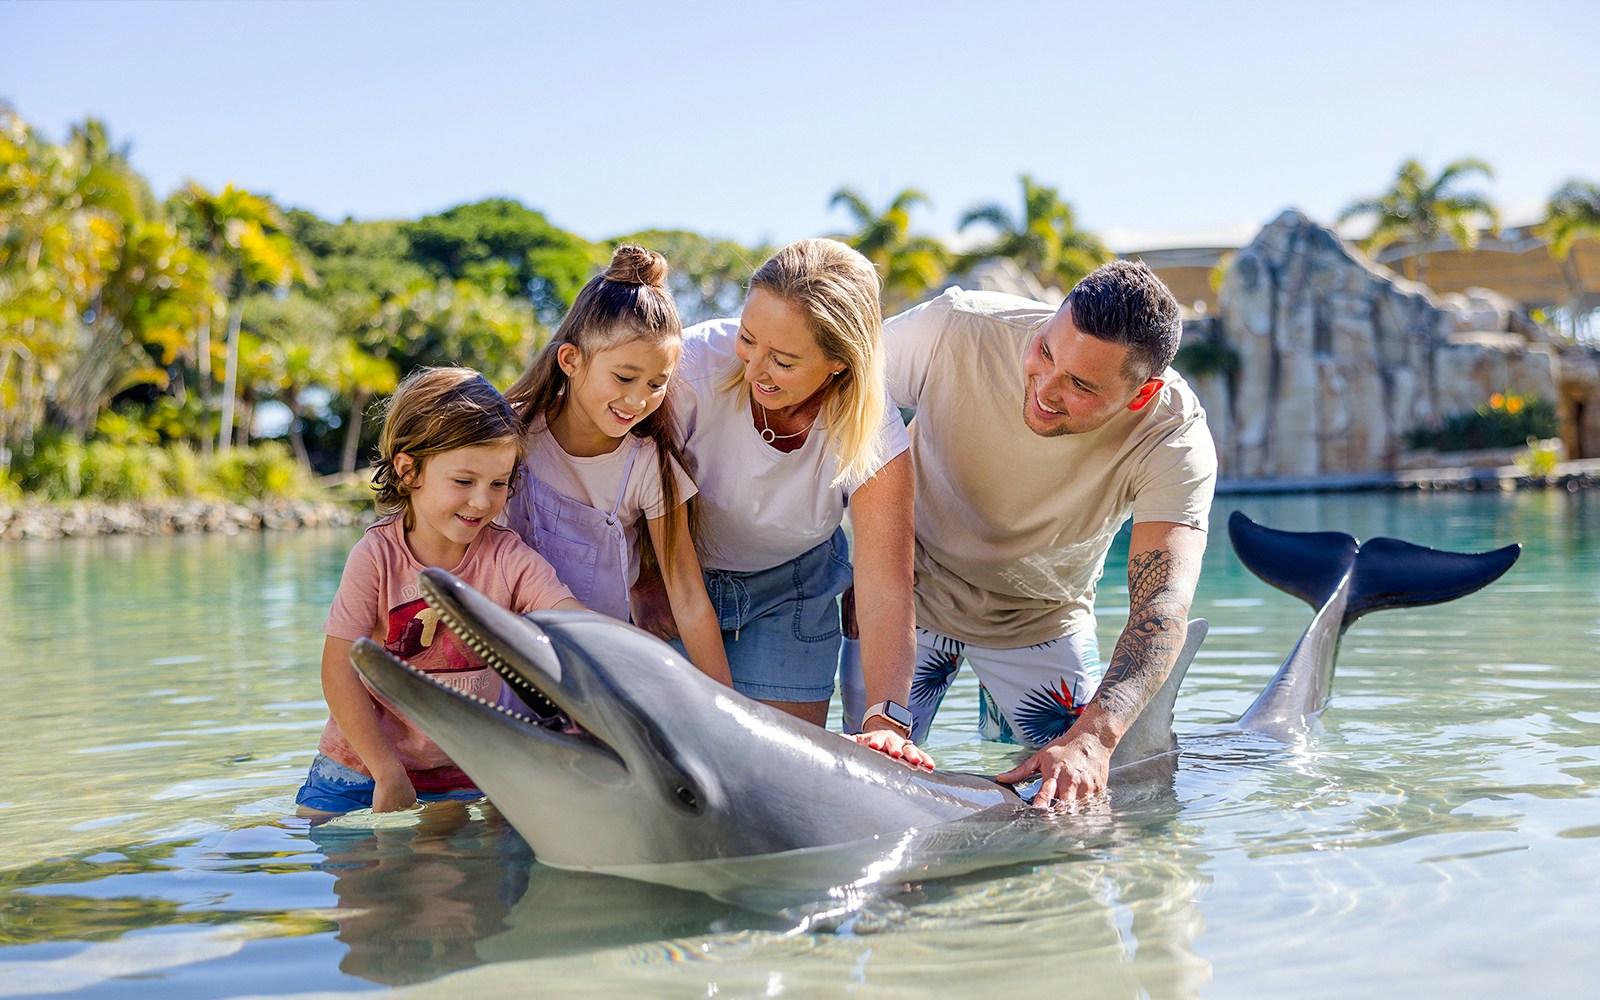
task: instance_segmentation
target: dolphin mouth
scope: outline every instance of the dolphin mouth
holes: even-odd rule
[[[351,649],[352,662],[380,689],[383,670],[400,670],[440,694],[476,708],[484,716],[564,744],[577,751],[601,755],[621,764],[623,759],[616,750],[578,722],[564,703],[560,664],[553,651],[548,649],[548,664],[518,664],[506,650],[516,648],[495,632],[515,628],[542,635],[535,625],[509,611],[493,606],[498,615],[478,619],[475,604],[489,602],[447,573],[429,568],[420,575],[420,591],[429,608],[438,614],[440,622],[481,662],[505,682],[516,697],[509,705],[505,699],[493,701],[457,690],[369,639],[358,639]]]

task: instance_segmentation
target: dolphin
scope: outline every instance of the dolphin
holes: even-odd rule
[[[621,621],[589,612],[536,612],[522,617],[506,610],[441,569],[421,574],[422,595],[446,623],[536,711],[516,711],[445,688],[367,639],[353,644],[352,661],[374,690],[416,721],[473,779],[534,850],[537,860],[556,867],[603,872],[719,894],[706,886],[756,885],[774,878],[767,858],[786,857],[797,880],[827,878],[843,852],[868,880],[915,869],[926,874],[929,849],[944,860],[939,875],[1064,851],[1084,831],[1041,823],[1018,791],[982,776],[915,769],[762,704],[708,679],[662,641]],[[1441,552],[1385,538],[1361,545],[1347,534],[1285,532],[1263,527],[1236,513],[1229,530],[1242,562],[1265,580],[1311,602],[1318,611],[1303,638],[1238,725],[1288,740],[1326,705],[1338,638],[1349,623],[1368,611],[1446,601],[1491,583],[1515,561],[1518,546],[1480,555]],[[1113,797],[1171,778],[1178,751],[1172,727],[1175,695],[1209,626],[1195,618],[1176,664],[1113,754],[1110,781]]]
[[[354,643],[352,661],[374,690],[419,723],[472,778],[532,847],[539,861],[560,867],[601,870],[764,855],[884,837],[989,811],[1008,816],[1028,807],[1013,789],[982,776],[916,769],[739,694],[701,674],[670,646],[640,629],[601,614],[573,611],[513,614],[442,569],[426,569],[419,586],[430,608],[527,703],[554,711],[522,713],[446,688],[367,639]],[[1206,628],[1197,620],[1179,662],[1151,706],[1128,731],[1112,761],[1114,770],[1175,753],[1170,712],[1177,688]]]

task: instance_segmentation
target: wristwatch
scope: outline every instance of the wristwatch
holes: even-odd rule
[[[896,731],[904,738],[909,738],[912,730],[913,716],[908,708],[892,700],[885,700],[868,707],[862,717],[862,727],[864,732],[868,720],[878,716],[888,723],[890,728]]]

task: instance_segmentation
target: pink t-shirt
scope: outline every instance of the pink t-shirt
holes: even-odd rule
[[[368,529],[351,551],[323,633],[351,641],[365,636],[452,688],[495,703],[503,682],[442,623],[422,598],[417,579],[423,567],[405,543],[402,519],[398,516],[382,519]],[[552,567],[509,529],[491,522],[472,542],[459,566],[443,567],[499,605],[520,613],[550,608],[572,594],[558,579]],[[380,728],[419,791],[435,791],[471,785],[437,744],[375,694]],[[331,716],[319,742],[319,753],[363,773],[371,774]]]

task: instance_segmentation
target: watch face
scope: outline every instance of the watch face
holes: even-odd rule
[[[870,718],[875,715],[880,715],[894,723],[903,727],[909,731],[913,723],[913,716],[908,708],[893,701],[884,701],[871,706],[865,713],[863,718]]]

